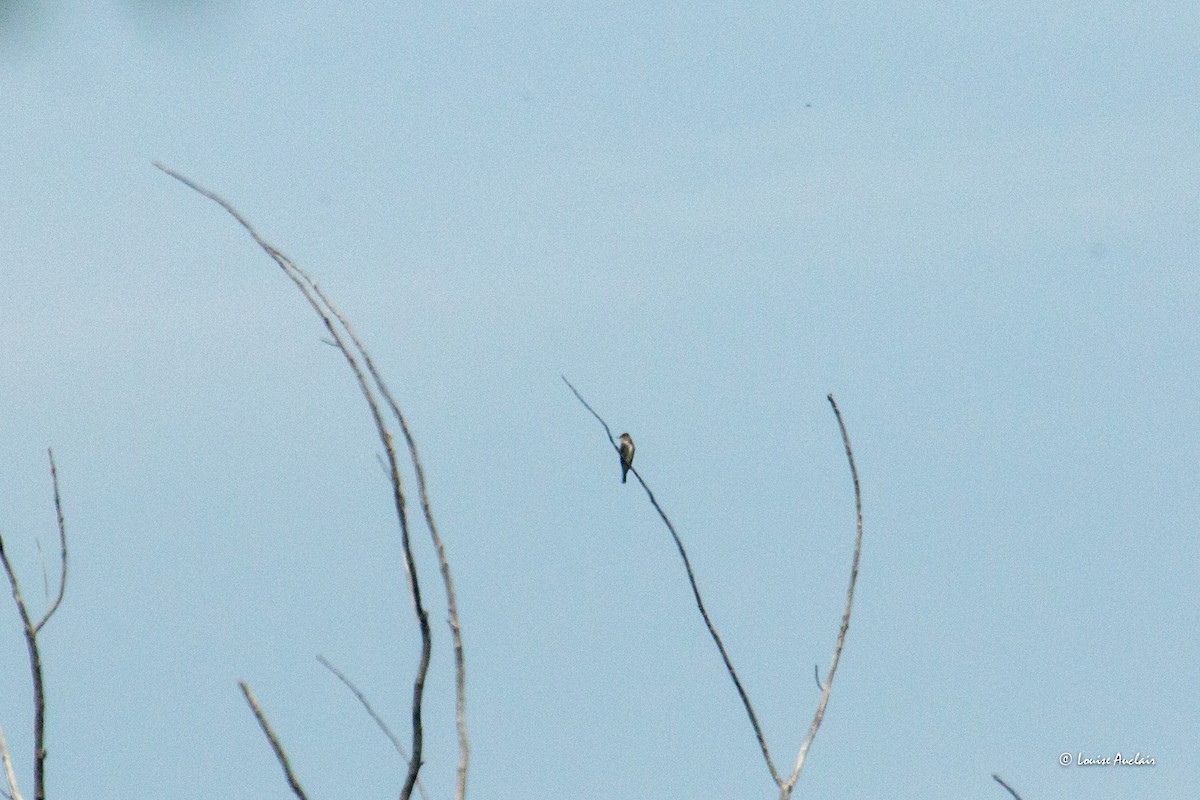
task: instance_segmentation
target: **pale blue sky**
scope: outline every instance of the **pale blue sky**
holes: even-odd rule
[[[1007,797],[989,776],[998,771],[1028,799],[1178,799],[1200,784],[1197,350],[1200,289],[1200,13],[1194,3],[764,4],[725,11],[692,5],[495,3],[436,10],[392,3],[138,2],[36,4],[7,0],[0,14],[0,529],[32,595],[41,596],[35,536],[54,542],[45,446],[55,446],[73,547],[67,602],[43,635],[50,703],[49,787],[52,797],[289,797],[287,788],[235,685],[252,684],[313,797],[393,797],[402,767],[345,690],[313,660],[321,652],[355,678],[401,731],[417,652],[375,440],[349,374],[294,288],[228,216],[150,166],[157,158],[226,196],[335,297],[374,352],[415,429],[459,588],[469,668],[472,798],[775,797],[741,706],[697,615],[669,536],[559,375],[565,372],[612,425],[637,439],[637,463],[687,542],[706,601],[755,702],[777,760],[790,765],[818,699],[811,666],[828,664],[845,590],[853,535],[853,495],[827,391],[838,397],[857,451],[867,526],[855,615],[825,722],[796,797]],[[437,608],[424,780],[433,798],[451,797],[455,759],[450,662],[443,611]],[[30,793],[27,667],[15,611],[0,608],[0,717]],[[1153,756],[1154,768],[1061,768],[1059,753],[1117,753]],[[431,598],[440,597],[426,541],[418,543]]]

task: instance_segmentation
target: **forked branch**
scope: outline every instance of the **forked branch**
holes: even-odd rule
[[[29,657],[34,700],[34,800],[45,800],[45,727],[46,705],[41,657],[38,638],[42,629],[60,607],[64,595],[67,573],[68,549],[57,472],[52,450],[48,453],[60,542],[60,575],[57,595],[40,618],[35,623],[30,615],[15,571],[4,549],[3,537],[0,535],[0,561],[6,574],[22,625]],[[3,763],[10,796],[20,799],[6,743],[0,733],[0,759]]]
[[[838,423],[853,481],[856,513],[856,534],[851,573],[845,606],[833,656],[824,681],[813,670],[821,694],[817,709],[807,735],[799,750],[794,768],[786,780],[781,777],[774,764],[754,709],[719,635],[704,606],[687,553],[674,526],[659,504],[646,482],[634,467],[630,469],[644,489],[652,505],[665,524],[675,543],[682,559],[697,607],[726,667],[746,711],[770,774],[780,791],[780,800],[790,799],[810,747],[821,724],[830,695],[850,622],[854,591],[858,574],[863,528],[860,484],[849,437],[839,409],[831,394],[828,399]],[[619,449],[608,424],[590,405],[563,375],[563,380],[580,402],[603,426],[612,447],[619,453]]]

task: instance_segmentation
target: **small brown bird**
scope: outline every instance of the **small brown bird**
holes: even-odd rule
[[[622,483],[626,483],[628,471],[631,469],[635,451],[635,446],[631,436],[627,433],[623,433],[619,438],[619,452],[622,470]]]

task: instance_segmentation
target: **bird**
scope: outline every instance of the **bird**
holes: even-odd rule
[[[622,483],[626,483],[628,471],[631,469],[635,451],[635,445],[629,433],[623,433],[619,438],[619,452],[622,470]]]

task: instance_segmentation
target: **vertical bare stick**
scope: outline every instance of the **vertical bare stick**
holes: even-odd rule
[[[794,768],[788,779],[780,785],[780,799],[785,800],[790,797],[803,766],[809,749],[822,722],[839,662],[851,616],[853,597],[858,574],[863,530],[863,522],[860,485],[850,440],[842,416],[831,393],[827,398],[837,419],[850,469],[854,487],[856,514],[856,536],[851,573],[844,610],[835,648],[825,679],[819,703],[808,733],[799,750]]]
[[[35,632],[39,632],[46,623],[53,615],[61,604],[64,596],[67,577],[68,551],[64,516],[62,508],[57,472],[52,449],[48,449],[48,455],[54,495],[54,502],[60,541],[60,578],[57,595],[41,619],[35,626]]]
[[[448,559],[434,520],[428,498],[423,466],[419,457],[416,444],[407,423],[385,385],[372,366],[371,368],[382,393],[398,420],[407,443],[417,479],[419,497],[424,515],[436,552],[447,600],[448,624],[451,630],[455,661],[456,727],[459,746],[459,759],[456,782],[456,800],[465,800],[470,750],[466,721],[465,703],[466,683],[465,655],[453,581]]]
[[[334,316],[311,277],[282,252],[264,240],[252,225],[225,199],[158,162],[154,162],[154,166],[225,209],[251,236],[293,282],[320,318],[351,369],[369,408],[379,438],[387,456],[393,493],[393,500],[400,525],[404,564],[410,595],[420,631],[422,646],[417,672],[413,682],[412,717],[413,743],[409,768],[400,796],[402,800],[409,800],[423,762],[423,735],[422,706],[425,682],[431,656],[431,634],[427,612],[424,606],[409,533],[405,499],[392,435],[385,423],[374,392],[354,352],[335,323]]]
[[[1022,800],[1019,794],[997,774],[993,774],[992,777],[997,782],[1013,796],[1014,800]]]
[[[38,635],[41,629],[59,608],[64,594],[67,569],[67,542],[56,468],[52,451],[49,451],[50,468],[61,543],[60,587],[57,597],[37,623],[30,616],[15,572],[4,550],[3,538],[0,536],[0,560],[6,573],[22,624],[29,656],[34,698],[34,800],[45,800],[45,779],[44,764],[46,756],[45,741],[45,725],[46,705]]]
[[[285,774],[286,779],[292,791],[299,800],[307,800],[307,796],[292,771],[289,760],[276,735],[264,715],[256,699],[245,681],[239,681],[239,685],[248,704],[270,744]]]
[[[750,721],[770,774],[777,785],[781,785],[781,779],[771,757],[759,722],[751,702],[733,665],[721,638],[711,620],[704,605],[687,552],[674,526],[657,501],[652,491],[635,468],[630,469],[644,489],[650,501],[669,531],[683,562],[696,604],[709,633],[715,644],[740,698]],[[605,421],[586,401],[569,381],[562,375],[564,381],[584,407],[602,424],[614,449],[619,453],[619,449],[612,436],[611,429]]]

